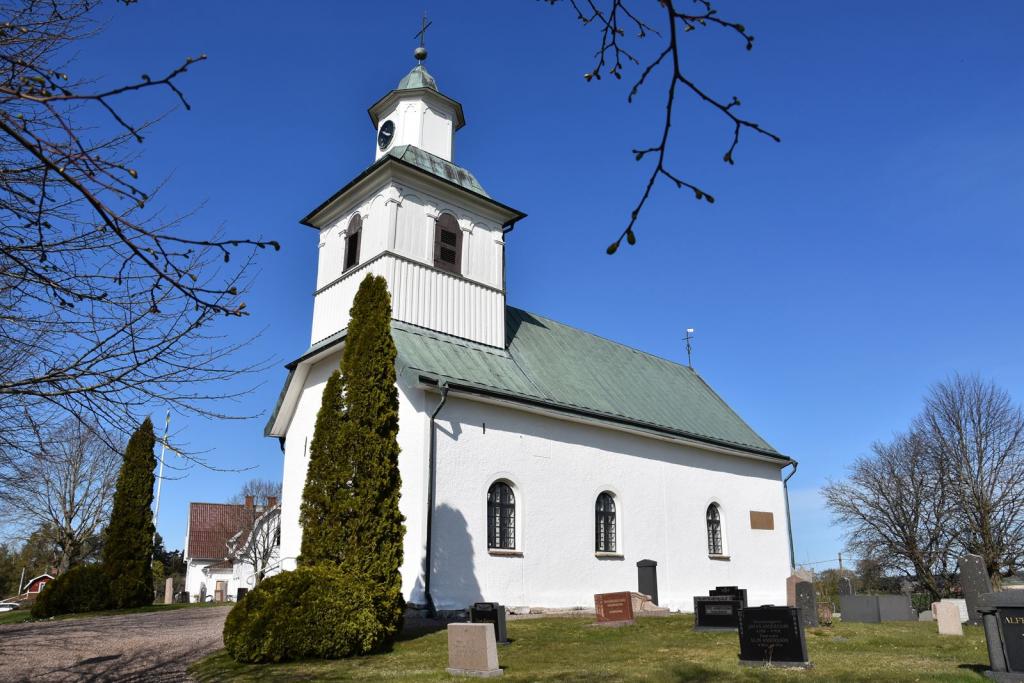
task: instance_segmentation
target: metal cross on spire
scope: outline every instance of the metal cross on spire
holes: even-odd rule
[[[421,62],[427,58],[427,51],[425,47],[425,34],[428,28],[431,26],[432,22],[428,21],[426,12],[425,11],[422,20],[422,28],[418,33],[414,35],[414,39],[418,37],[420,42],[419,47],[414,52],[415,58]]]

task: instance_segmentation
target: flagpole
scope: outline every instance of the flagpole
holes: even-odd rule
[[[166,410],[165,429],[162,441],[157,482],[155,509],[153,517],[154,530],[153,543],[155,545],[157,531],[156,527],[159,515],[161,490],[162,486],[164,466],[164,461],[167,445],[167,440],[169,431],[170,415],[170,410]]]

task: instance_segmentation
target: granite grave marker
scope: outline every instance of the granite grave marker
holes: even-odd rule
[[[470,619],[471,623],[488,623],[492,624],[495,631],[495,635],[496,643],[500,645],[508,644],[505,607],[495,602],[479,602],[473,604],[470,608]]]
[[[960,619],[960,614],[956,605],[948,602],[937,602],[932,604],[934,613],[938,626],[938,631],[939,635],[963,636],[963,631]]]
[[[800,615],[803,627],[817,627],[819,623],[816,593],[813,582],[802,581],[795,586],[796,596],[796,605],[800,610]]]
[[[695,631],[713,631],[734,630],[738,628],[739,620],[739,612],[743,606],[740,600],[725,596],[694,596]]]
[[[448,663],[447,672],[451,675],[481,677],[494,677],[501,676],[503,672],[498,665],[497,651],[493,625],[484,623],[453,623],[448,625]]]
[[[741,665],[752,666],[800,667],[810,668],[800,608],[768,606],[752,608],[743,608],[740,612],[738,629],[740,644],[739,660]]]
[[[980,595],[993,592],[991,581],[983,558],[978,555],[967,554],[958,559],[959,577],[967,607],[969,623],[976,625],[981,623],[977,610]]]
[[[632,593],[627,591],[614,593],[594,594],[595,606],[598,625],[611,626],[629,625],[635,623],[632,601]]]

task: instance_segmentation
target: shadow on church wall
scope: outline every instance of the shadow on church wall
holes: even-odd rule
[[[435,606],[438,610],[459,610],[468,608],[471,603],[483,600],[482,591],[475,573],[472,541],[466,520],[460,511],[445,504],[435,507],[433,518],[433,555],[431,587]]]

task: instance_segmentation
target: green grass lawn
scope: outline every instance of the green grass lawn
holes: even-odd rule
[[[188,604],[173,604],[169,605],[157,604],[142,607],[127,609],[80,613],[63,615],[53,618],[58,620],[103,616],[163,611],[187,608],[209,607],[229,604],[227,603],[192,603]],[[0,613],[0,625],[20,623],[33,620],[30,611],[30,606],[22,609]],[[50,619],[42,619],[38,621],[47,621]]]
[[[640,618],[635,626],[611,629],[587,627],[593,620],[580,618],[552,618],[510,621],[507,627],[512,644],[498,648],[499,663],[504,669],[503,680],[520,681],[780,681],[986,681],[980,672],[989,665],[982,627],[964,626],[965,638],[938,636],[935,623],[840,624],[807,630],[808,652],[814,667],[811,671],[742,668],[737,664],[738,638],[736,632],[694,633],[691,614],[663,618]],[[298,662],[276,665],[237,665],[222,651],[195,664],[189,671],[201,681],[337,681],[342,680],[453,681],[446,673],[447,643],[445,632],[406,635],[389,653],[347,660]]]

